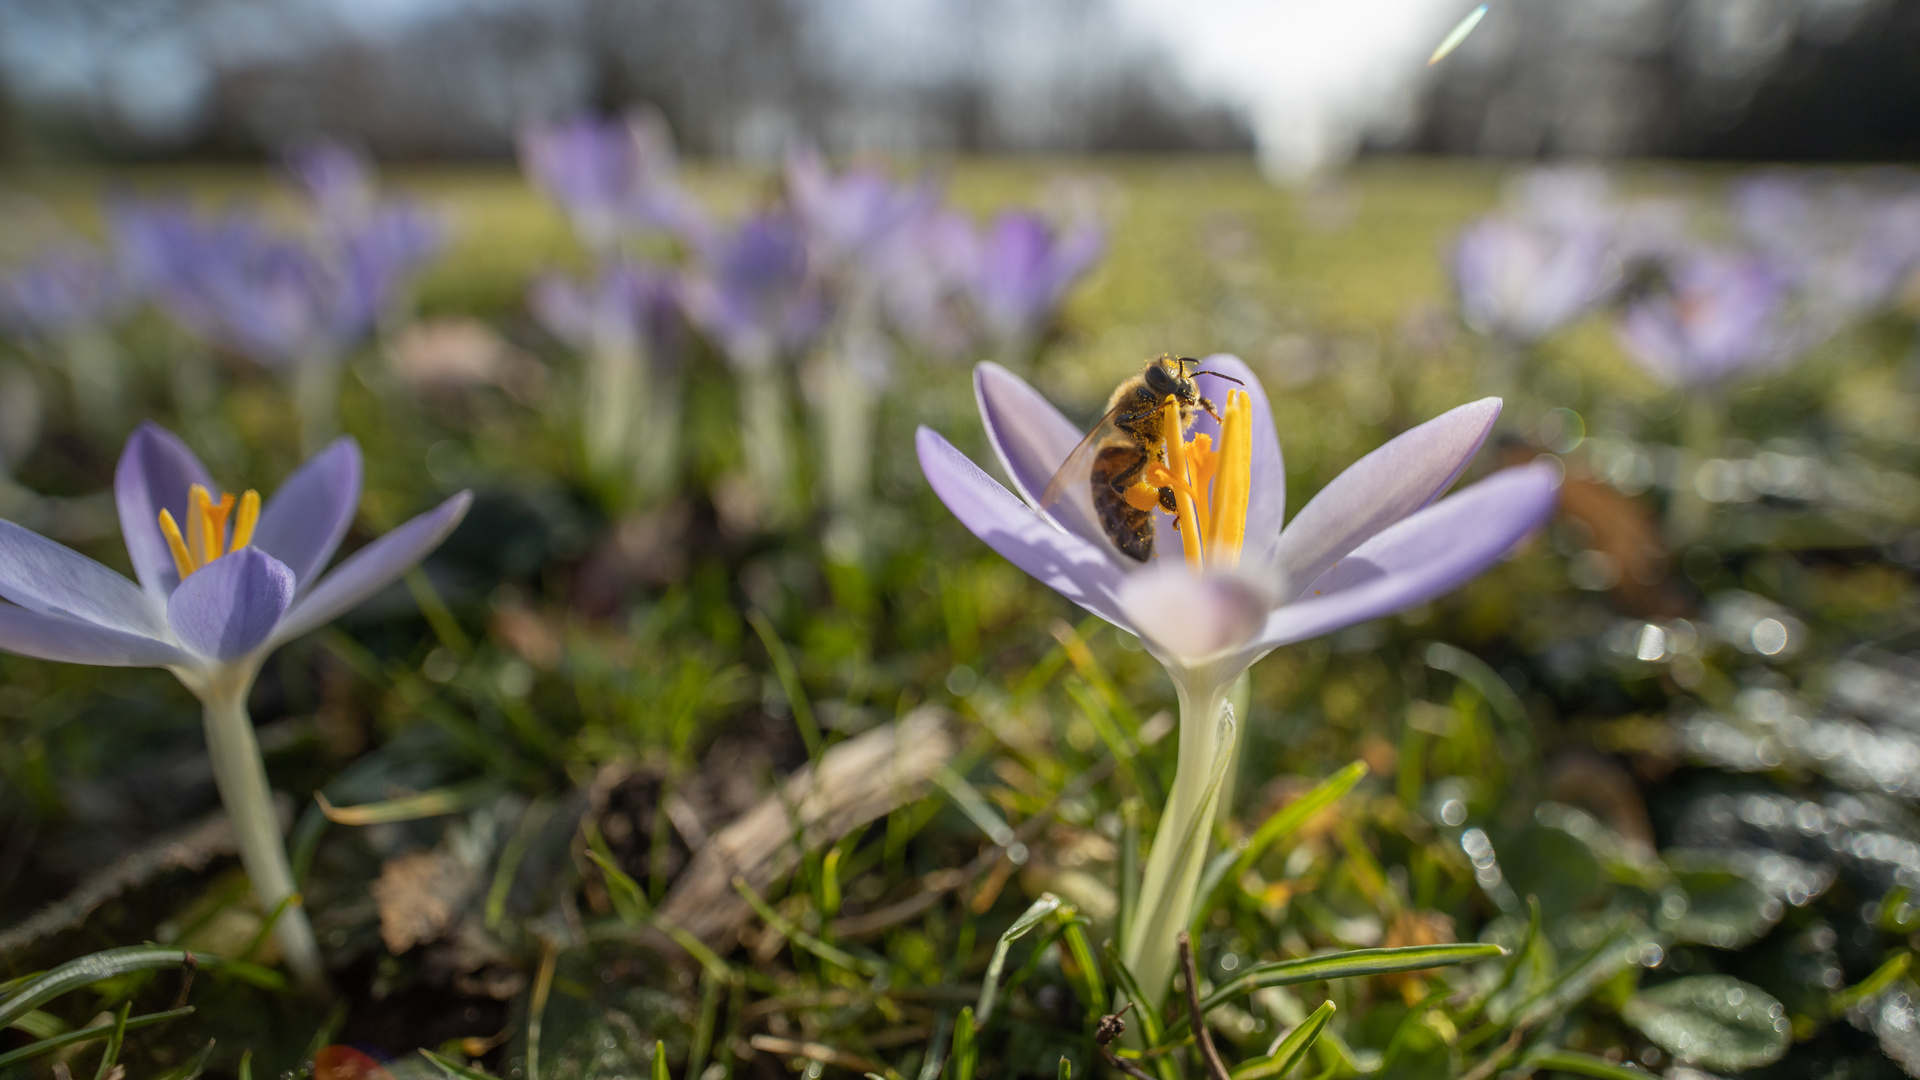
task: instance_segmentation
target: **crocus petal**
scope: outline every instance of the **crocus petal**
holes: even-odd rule
[[[1050,482],[1085,434],[1026,382],[997,363],[983,362],[975,367],[976,398],[989,441],[1020,496],[1036,510]],[[1113,561],[1121,558],[1099,524],[1089,488],[1077,483],[1053,506],[1042,511]]]
[[[1315,495],[1280,536],[1276,554],[1282,599],[1292,599],[1340,559],[1384,529],[1432,502],[1456,480],[1489,434],[1502,406],[1499,398],[1486,398],[1454,409],[1400,435],[1356,462]]]
[[[47,614],[8,604],[0,604],[0,650],[42,659],[101,666],[166,666],[187,663],[192,659],[177,647],[155,638],[114,629],[55,614]]]
[[[279,487],[263,508],[252,543],[292,569],[299,589],[308,588],[342,541],[351,523],[360,499],[362,464],[359,448],[350,436],[342,436],[304,464]]]
[[[1115,597],[1124,574],[1107,554],[1088,541],[1059,528],[1014,496],[933,430],[921,426],[915,437],[919,460],[930,485],[953,514],[983,542],[1041,582],[1088,611],[1124,629],[1133,629]]]
[[[283,563],[258,548],[248,546],[214,560],[182,581],[168,602],[168,619],[178,640],[202,655],[221,662],[243,657],[267,640],[292,600],[296,585],[295,573]]]
[[[1261,584],[1241,575],[1212,573],[1196,577],[1182,564],[1163,563],[1127,576],[1118,594],[1122,608],[1157,654],[1178,663],[1197,663],[1248,643],[1263,627],[1273,601]]]
[[[158,524],[158,513],[165,508],[184,528],[190,485],[199,484],[212,489],[212,479],[197,457],[174,435],[150,421],[142,423],[130,437],[119,460],[115,476],[115,497],[123,535],[138,579],[149,595],[163,603],[179,582],[178,572]]]
[[[46,614],[67,615],[110,628],[144,636],[164,638],[167,630],[156,605],[129,580],[97,562],[11,522],[0,520],[0,596],[22,607]]]
[[[1256,656],[1284,644],[1307,639],[1432,599],[1474,577],[1548,520],[1556,502],[1557,472],[1547,465],[1532,465],[1503,471],[1384,530],[1348,555],[1314,582],[1304,598],[1274,611],[1248,653]]]
[[[1238,357],[1223,353],[1206,357],[1198,370],[1218,372],[1241,381],[1241,386],[1205,374],[1197,380],[1200,394],[1224,409],[1229,390],[1243,389],[1248,393],[1253,412],[1251,485],[1242,565],[1251,568],[1272,567],[1283,527],[1286,503],[1284,462],[1269,402],[1257,375]],[[1218,443],[1219,423],[1203,411],[1195,420],[1194,432],[1210,434]]]
[[[412,519],[347,558],[306,592],[287,614],[273,635],[272,645],[278,645],[318,628],[346,611],[353,608],[413,568],[444,541],[463,518],[472,500],[472,493],[463,491],[432,510]]]

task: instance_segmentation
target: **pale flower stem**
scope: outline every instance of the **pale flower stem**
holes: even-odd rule
[[[1690,393],[1684,405],[1681,420],[1683,426],[1679,473],[1674,479],[1666,522],[1669,542],[1678,554],[1704,537],[1710,524],[1711,506],[1699,491],[1698,480],[1701,467],[1718,453],[1724,400],[1710,389],[1696,389]]]
[[[1239,736],[1248,723],[1251,689],[1251,673],[1243,671],[1227,692],[1227,702],[1231,707],[1238,723],[1233,748],[1215,800],[1216,808],[1214,821],[1217,826],[1224,826],[1231,818],[1236,790],[1236,784],[1244,751],[1244,739]]]
[[[635,445],[634,408],[644,361],[639,347],[631,335],[615,331],[599,333],[588,356],[586,373],[581,385],[584,448],[589,472],[598,483],[621,482],[629,472],[628,447]]]
[[[205,734],[217,787],[234,829],[242,861],[263,916],[270,916],[283,900],[297,892],[274,808],[264,766],[245,701],[250,678],[234,686],[210,688],[203,697]],[[312,927],[302,906],[296,900],[281,913],[273,931],[284,961],[302,986],[311,990],[325,990],[325,976]]]
[[[633,442],[633,470],[636,487],[643,501],[652,502],[673,493],[680,468],[682,382],[679,373],[653,369],[644,371],[646,386],[638,393],[640,418]]]
[[[343,364],[338,357],[321,352],[296,358],[292,363],[292,390],[303,455],[312,456],[325,446],[339,431],[339,407]]]
[[[770,364],[765,368],[741,371],[738,381],[742,414],[742,439],[748,473],[765,510],[765,516],[769,523],[781,523],[790,519],[793,500],[788,403],[779,371]]]
[[[1150,850],[1136,916],[1123,945],[1123,957],[1145,995],[1153,1000],[1142,1004],[1159,1010],[1165,999],[1177,959],[1176,935],[1188,928],[1220,790],[1208,791],[1217,752],[1218,723],[1230,687],[1211,682],[1191,688],[1176,678],[1180,710],[1178,756],[1175,779]],[[1181,843],[1191,833],[1198,849],[1179,860]],[[1231,734],[1237,752],[1239,726]]]

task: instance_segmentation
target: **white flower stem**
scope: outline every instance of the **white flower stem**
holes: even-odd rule
[[[292,363],[292,390],[303,455],[308,456],[318,452],[339,430],[339,410],[343,364],[339,357],[321,351],[296,358]]]
[[[851,296],[824,347],[816,356],[808,396],[819,463],[820,484],[828,517],[827,546],[830,556],[841,562],[859,562],[866,515],[871,500],[875,383],[887,347],[878,324],[878,296],[872,287],[851,288]]]
[[[628,470],[627,450],[642,433],[634,431],[634,412],[642,360],[637,342],[628,333],[599,333],[588,357],[586,376],[582,382],[582,425],[588,470],[596,482],[621,481]]]
[[[740,399],[743,447],[747,469],[763,507],[766,520],[771,524],[783,523],[791,519],[794,481],[792,474],[790,424],[788,399],[779,370],[770,362],[764,365],[742,366],[737,382]]]
[[[202,693],[205,732],[217,787],[235,832],[242,862],[263,915],[269,917],[296,889],[246,700],[251,678],[221,679]],[[273,930],[283,958],[301,986],[318,992],[325,989],[325,976],[311,924],[297,899],[281,912]]]
[[[1175,675],[1180,710],[1178,755],[1175,778],[1150,850],[1135,917],[1123,945],[1123,957],[1149,1002],[1141,1003],[1158,1011],[1164,1001],[1176,963],[1176,934],[1188,928],[1211,834],[1211,825],[1220,792],[1213,782],[1215,764],[1223,751],[1233,756],[1240,737],[1237,724],[1226,735],[1233,745],[1221,746],[1219,723],[1232,680],[1185,678]]]
[[[1711,507],[1699,490],[1698,479],[1703,465],[1718,454],[1725,400],[1712,387],[1692,390],[1684,403],[1681,417],[1683,446],[1679,459],[1679,475],[1675,476],[1668,506],[1667,529],[1669,543],[1679,553],[1705,536],[1710,523]]]

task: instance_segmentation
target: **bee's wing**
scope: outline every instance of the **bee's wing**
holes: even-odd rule
[[[1086,491],[1098,450],[1108,435],[1116,431],[1115,418],[1125,403],[1108,411],[1069,454],[1047,485],[1038,504],[1043,512],[1052,512],[1069,493]]]

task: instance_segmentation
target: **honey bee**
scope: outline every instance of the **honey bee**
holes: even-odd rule
[[[1164,402],[1170,395],[1179,402],[1182,436],[1200,410],[1220,419],[1214,403],[1199,395],[1194,378],[1209,373],[1237,384],[1241,381],[1217,372],[1187,371],[1200,360],[1165,355],[1147,362],[1141,372],[1123,382],[1110,397],[1106,413],[1072,451],[1050,481],[1041,497],[1041,508],[1048,511],[1069,497],[1079,483],[1086,483],[1094,518],[1119,551],[1138,562],[1150,561],[1154,551],[1155,526],[1151,513],[1130,503],[1125,494],[1152,462],[1165,462]],[[1176,512],[1175,493],[1169,486],[1158,490],[1158,506],[1170,513]]]

